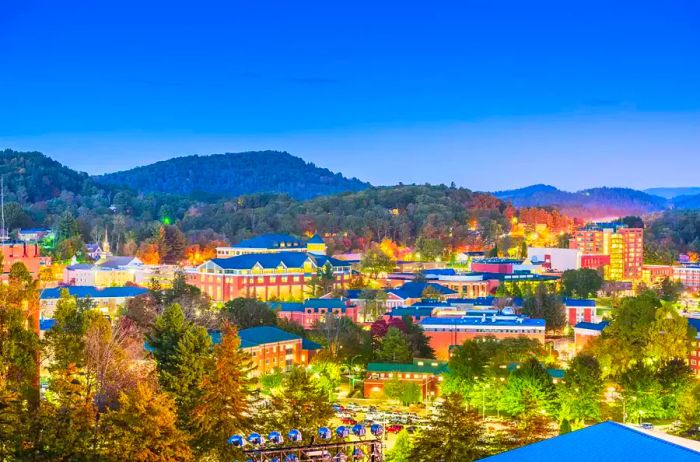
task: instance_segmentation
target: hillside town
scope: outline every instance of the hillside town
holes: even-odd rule
[[[547,223],[521,223],[513,216],[509,233],[498,240],[511,247],[481,245],[426,259],[416,249],[404,248],[386,239],[355,252],[330,252],[327,243],[334,235],[261,234],[231,244],[215,241],[207,258],[184,252],[180,261],[154,262],[148,248],[133,255],[114,254],[107,227],[99,240],[65,261],[51,259],[57,238],[53,229],[19,229],[2,244],[4,279],[12,288],[19,279],[36,280],[37,302],[26,301],[32,331],[50,346],[38,355],[36,375],[42,394],[54,394],[56,359],[66,353],[56,349],[64,336],[88,335],[93,311],[112,325],[110,336],[129,335],[132,344],[130,354],[144,367],[155,368],[161,381],[168,361],[177,361],[180,354],[198,355],[196,345],[162,344],[190,329],[207,334],[204,342],[217,348],[238,348],[246,358],[252,393],[271,406],[289,381],[305,380],[322,395],[296,398],[321,400],[314,424],[354,428],[379,426],[387,454],[410,451],[433,428],[435,416],[445,406],[465,406],[466,418],[478,419],[480,456],[487,456],[609,420],[650,432],[696,438],[700,413],[700,319],[700,266],[693,255],[682,255],[674,265],[644,263],[644,224],[636,217],[587,224],[572,219],[552,232]],[[141,338],[141,353],[132,349]],[[459,395],[464,404],[448,401]],[[193,349],[188,353],[166,349]],[[267,429],[269,421],[256,424]]]

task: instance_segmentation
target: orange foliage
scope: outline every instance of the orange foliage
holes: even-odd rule
[[[143,242],[140,246],[137,255],[145,264],[160,264],[160,255],[158,251],[158,247],[156,244],[149,242]]]

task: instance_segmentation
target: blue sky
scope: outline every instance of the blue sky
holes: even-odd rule
[[[379,184],[454,182],[475,189],[496,190],[542,182],[568,189],[605,185],[641,187],[700,185],[700,4],[695,1],[646,2],[608,1],[468,1],[450,2],[220,1],[62,1],[6,0],[0,3],[0,147],[39,150],[73,167],[93,173],[123,169],[179,155],[266,149],[286,150],[314,163]]]

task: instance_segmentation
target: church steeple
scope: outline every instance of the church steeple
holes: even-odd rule
[[[107,226],[105,226],[105,230],[103,242],[102,241],[101,247],[103,258],[111,255],[111,251],[110,244],[108,238],[108,233]]]

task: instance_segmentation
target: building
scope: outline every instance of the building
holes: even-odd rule
[[[455,292],[457,297],[474,298],[488,296],[494,285],[487,278],[486,280],[484,273],[475,273],[471,272],[463,273],[458,272],[453,269],[443,269],[441,270],[429,270],[424,272],[426,279],[431,282],[442,285]]]
[[[294,366],[307,366],[315,353],[322,347],[318,344],[304,339],[299,336],[271,326],[261,326],[240,330],[238,334],[241,342],[241,349],[250,354],[258,374],[264,374],[278,369],[286,370]],[[216,332],[211,334],[213,343],[220,343],[220,333]]]
[[[610,256],[610,262],[604,269],[604,278],[610,280],[638,280],[642,278],[643,255],[643,228],[630,228],[620,223],[598,223],[588,225],[575,231],[574,235],[570,242],[570,248],[577,249],[587,255],[593,254],[606,255]]]
[[[606,267],[610,265],[610,255],[594,254],[585,254],[581,256],[581,269],[590,269],[599,270],[604,273]]]
[[[472,261],[470,270],[473,272],[492,273],[503,274],[512,274],[515,270],[520,268],[524,260],[505,258],[485,258]]]
[[[315,234],[309,241],[305,242],[303,240],[287,234],[267,234],[244,240],[232,246],[226,247],[217,247],[216,252],[217,258],[224,258],[250,254],[286,252],[307,252],[315,254],[326,255],[326,246],[324,241],[319,235]]]
[[[697,333],[690,352],[689,361],[689,365],[691,369],[692,369],[696,376],[700,376],[700,318],[689,317],[688,320],[689,325],[695,329]]]
[[[570,326],[575,326],[581,322],[597,322],[597,309],[595,300],[589,299],[563,298],[563,303],[566,311],[567,321]]]
[[[687,290],[695,292],[700,290],[700,264],[683,264],[682,266],[673,266],[673,279],[680,281]]]
[[[139,258],[126,256],[111,256],[99,260],[96,264],[88,263],[77,263],[67,266],[64,270],[63,284],[69,285],[106,287],[119,286],[123,286],[129,283],[137,283],[139,278],[138,274],[143,272],[144,264]]]
[[[415,324],[423,320],[423,319],[431,317],[434,309],[434,306],[422,306],[414,305],[407,307],[398,307],[390,309],[384,316],[384,320],[388,321],[395,318],[397,319],[401,319],[405,316],[409,316]]]
[[[29,272],[34,276],[38,275],[39,271],[42,267],[50,265],[50,258],[41,256],[39,243],[34,242],[1,242],[0,249],[2,253],[2,263],[3,273],[9,273],[12,265],[18,262],[23,263]]]
[[[549,271],[563,272],[567,270],[575,270],[581,268],[581,259],[582,255],[580,251],[576,249],[535,247],[528,247],[527,252],[527,259],[533,264],[541,264],[543,269]]]
[[[50,229],[46,228],[30,228],[26,229],[18,229],[17,236],[18,240],[25,242],[37,242],[46,239],[52,240],[55,236],[54,232]]]
[[[245,254],[228,258],[218,258],[210,260],[187,272],[188,283],[197,287],[204,293],[208,294],[215,302],[226,302],[239,297],[256,298],[263,301],[274,300],[303,300],[312,292],[311,284],[319,269],[330,266],[334,278],[333,287],[340,290],[345,289],[350,279],[351,269],[348,263],[326,256],[297,251]]]
[[[700,458],[700,442],[669,435],[660,431],[646,430],[634,426],[608,421],[591,426],[482,459],[485,462],[526,462],[564,460],[568,462],[655,462],[661,461],[686,462],[697,462]]]
[[[670,265],[642,265],[642,274],[641,278],[644,283],[651,285],[658,283],[665,279],[674,279],[674,267]]]
[[[574,325],[575,347],[577,352],[585,348],[592,340],[601,335],[602,332],[609,323],[608,321],[603,321],[601,322],[579,322]]]
[[[123,306],[127,300],[147,293],[148,289],[133,286],[100,288],[93,286],[68,286],[66,287],[46,288],[41,291],[40,298],[40,306],[42,318],[53,318],[53,314],[62,291],[67,291],[69,295],[81,299],[86,299],[88,298],[94,302],[96,308],[105,314],[114,315],[117,313],[119,307]]]
[[[447,360],[453,347],[462,345],[466,340],[489,336],[499,339],[519,337],[527,337],[544,343],[545,337],[545,321],[541,319],[533,319],[512,314],[478,313],[459,317],[431,317],[423,319],[420,323],[438,359]]]
[[[277,311],[278,317],[283,318],[296,323],[307,329],[313,328],[318,323],[323,321],[330,315],[341,317],[347,317],[355,323],[359,322],[358,321],[359,308],[348,300],[342,299],[331,299],[320,298],[316,299],[308,299],[303,302],[269,302],[271,308]]]
[[[409,281],[397,288],[391,289],[387,291],[387,296],[386,307],[389,308],[412,305],[426,298],[448,298],[458,296],[457,292],[442,285],[435,283],[429,282]]]
[[[432,399],[439,395],[442,376],[447,370],[447,362],[430,359],[414,359],[413,363],[371,363],[367,365],[363,389],[365,398],[372,398],[383,397],[385,384],[393,380],[404,382],[416,383],[420,388],[423,400]]]

